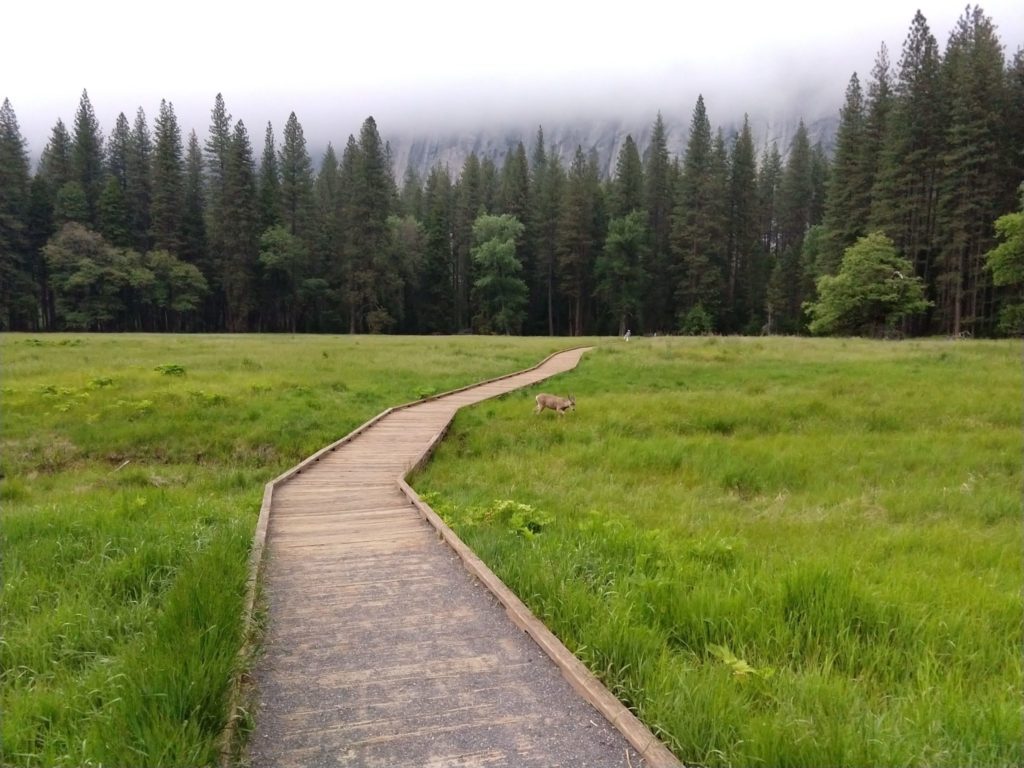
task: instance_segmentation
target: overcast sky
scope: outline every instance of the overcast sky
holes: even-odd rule
[[[803,113],[837,109],[850,74],[856,69],[865,82],[880,44],[886,42],[894,66],[918,4],[910,0],[867,0],[838,4],[813,0],[688,3],[670,0],[588,1],[516,0],[506,3],[464,0],[349,2],[300,0],[278,3],[177,0],[173,2],[60,0],[46,3],[6,2],[3,41],[0,47],[0,97],[10,97],[32,156],[37,156],[58,116],[71,128],[82,89],[86,88],[106,136],[121,110],[131,119],[141,105],[152,123],[162,97],[173,103],[183,130],[205,134],[214,97],[221,91],[233,116],[244,120],[255,144],[259,145],[268,119],[279,137],[289,112],[295,110],[311,146],[340,145],[372,113],[384,135],[449,126],[469,131],[486,124],[512,119],[518,124],[586,116],[689,115],[697,93],[704,93],[712,124],[767,110],[772,102],[799,102]],[[1024,11],[1019,0],[998,0],[981,5],[995,22],[1008,57],[1024,42]],[[965,4],[959,0],[935,0],[921,7],[942,49]]]

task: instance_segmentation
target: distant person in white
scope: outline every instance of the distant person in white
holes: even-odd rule
[[[631,334],[631,330],[629,329],[628,328],[624,336],[624,341],[628,342],[630,340]]]

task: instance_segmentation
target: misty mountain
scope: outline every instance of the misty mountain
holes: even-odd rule
[[[475,152],[480,159],[489,158],[500,168],[506,153],[521,141],[530,155],[536,141],[538,125],[460,131],[410,132],[387,135],[392,151],[394,177],[401,184],[408,168],[414,168],[423,180],[434,165],[447,165],[453,177],[457,176],[468,156]],[[586,154],[593,150],[597,153],[599,169],[604,178],[613,174],[618,155],[627,135],[632,135],[642,156],[648,148],[654,120],[635,122],[613,119],[587,119],[542,126],[547,152],[558,154],[567,169],[579,145]],[[775,142],[784,160],[801,118],[794,116],[790,118],[751,119],[751,127],[758,156]],[[836,114],[805,121],[812,146],[820,141],[827,154],[831,155],[839,119]],[[674,119],[663,115],[666,124],[670,157],[684,156],[689,131],[689,119]],[[741,120],[721,126],[728,145],[743,126]]]

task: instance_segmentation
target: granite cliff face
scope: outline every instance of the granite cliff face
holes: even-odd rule
[[[511,126],[473,131],[436,132],[430,135],[408,132],[385,136],[391,146],[395,179],[401,183],[408,168],[414,168],[423,179],[435,165],[447,165],[453,177],[458,175],[467,157],[474,151],[480,159],[490,157],[500,167],[507,151],[522,141],[529,157],[536,140],[538,125]],[[613,174],[618,154],[628,134],[632,136],[643,156],[649,144],[654,118],[646,121],[592,120],[547,124],[543,125],[545,144],[549,153],[556,152],[568,168],[578,145],[586,152],[596,151],[600,170],[604,178]],[[784,158],[801,119],[750,118],[758,158],[764,149],[776,143]],[[829,155],[833,148],[838,119],[838,114],[804,119],[812,145],[820,141]],[[690,121],[665,119],[670,157],[682,156],[685,151]],[[737,122],[720,125],[728,143],[742,126],[742,115]]]

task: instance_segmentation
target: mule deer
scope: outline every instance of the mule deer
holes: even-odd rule
[[[536,405],[535,414],[541,413],[545,408],[557,411],[560,416],[563,416],[566,410],[575,410],[576,401],[574,395],[571,395],[567,398],[563,398],[553,395],[541,393],[536,396]]]

